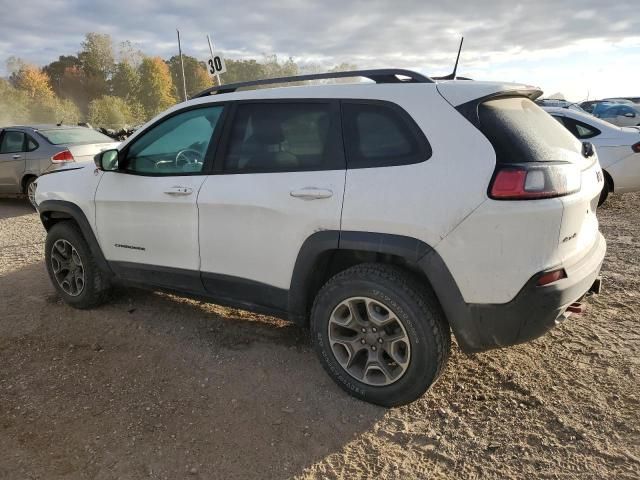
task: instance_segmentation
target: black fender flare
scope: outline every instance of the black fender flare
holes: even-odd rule
[[[87,242],[98,267],[105,272],[112,275],[113,273],[100,247],[92,228],[83,211],[80,207],[71,202],[60,200],[45,200],[38,205],[38,212],[44,228],[48,231],[55,222],[59,220],[70,219],[74,220],[79,227],[83,236]]]
[[[471,346],[477,334],[475,325],[471,317],[469,306],[465,301],[456,282],[441,256],[431,246],[420,240],[410,237],[384,233],[351,231],[322,231],[309,236],[302,246],[295,264],[289,294],[289,310],[292,320],[304,324],[310,291],[314,276],[318,274],[318,270],[326,266],[332,252],[339,250],[352,250],[394,255],[403,258],[407,264],[423,273],[429,282],[461,347]]]

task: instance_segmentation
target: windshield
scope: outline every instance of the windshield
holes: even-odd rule
[[[46,130],[38,130],[38,133],[54,145],[72,145],[98,143],[110,143],[115,141],[109,137],[89,128],[71,128],[67,129],[61,128],[56,129]]]

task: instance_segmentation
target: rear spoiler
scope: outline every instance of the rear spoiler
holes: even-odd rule
[[[543,92],[537,87],[521,84],[490,82],[475,82],[471,83],[465,82],[449,81],[451,82],[437,82],[437,89],[441,96],[449,103],[456,108],[462,105],[470,102],[481,103],[493,98],[519,96],[528,98],[534,100],[542,96]]]

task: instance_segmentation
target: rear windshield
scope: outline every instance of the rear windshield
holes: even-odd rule
[[[480,129],[493,145],[498,163],[513,163],[553,161],[581,162],[585,160],[582,155],[582,144],[565,128],[546,112],[529,99],[520,97],[512,97],[492,100],[482,103],[479,107],[479,113]]]
[[[72,145],[98,143],[107,143],[115,141],[109,137],[89,128],[71,128],[67,129],[61,128],[60,129],[42,130],[38,130],[38,133],[47,139],[51,143],[55,145]]]

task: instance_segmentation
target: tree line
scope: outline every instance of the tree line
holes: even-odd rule
[[[73,124],[86,121],[93,126],[114,129],[133,127],[144,122],[183,99],[182,76],[179,56],[175,55],[168,59],[146,55],[129,41],[121,42],[116,47],[110,35],[92,32],[86,34],[78,54],[62,55],[56,60],[41,68],[16,57],[7,58],[8,79],[0,78],[0,125],[38,123],[58,123]],[[255,59],[241,60],[226,59],[227,72],[222,76],[223,83],[230,83],[320,71],[321,67],[317,65],[300,66],[291,58],[281,62],[275,55],[265,56],[259,61]],[[183,57],[187,94],[191,96],[215,83],[207,72],[206,63],[183,53]],[[330,69],[335,71],[353,69],[355,65],[341,64]]]

